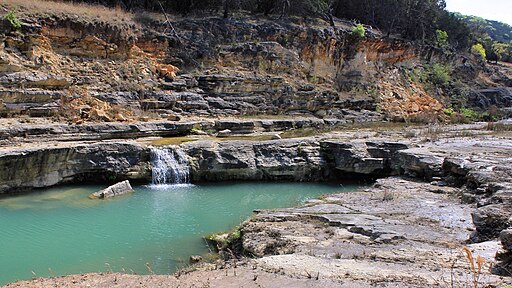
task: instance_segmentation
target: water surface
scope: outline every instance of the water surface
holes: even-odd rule
[[[171,273],[187,263],[189,255],[208,253],[202,236],[212,233],[230,229],[251,215],[253,209],[287,207],[300,204],[307,199],[317,197],[321,194],[354,190],[355,186],[344,186],[329,184],[294,183],[230,183],[225,184],[191,185],[143,186],[135,187],[135,193],[107,200],[90,200],[87,195],[102,188],[98,186],[74,187],[60,187],[20,196],[0,199],[0,285],[22,279],[101,271],[123,271],[130,273],[148,274],[150,269],[159,274]]]

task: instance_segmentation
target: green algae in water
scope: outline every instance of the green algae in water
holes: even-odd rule
[[[307,199],[317,197],[321,194],[355,190],[354,186],[308,183],[231,183],[225,184],[161,186],[156,190],[145,186],[135,187],[135,193],[106,200],[88,200],[89,194],[101,188],[97,186],[75,187],[61,187],[19,196],[0,199],[0,221],[2,225],[0,232],[0,284],[33,277],[32,270],[39,277],[103,271],[123,271],[144,274],[150,273],[144,264],[148,263],[156,274],[172,273],[187,263],[189,255],[206,254],[207,249],[201,237],[216,232],[228,230],[249,217],[254,209],[288,207],[302,203]]]

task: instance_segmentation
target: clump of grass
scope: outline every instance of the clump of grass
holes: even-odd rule
[[[219,251],[224,250],[229,247],[236,242],[241,239],[241,234],[240,227],[236,226],[234,229],[227,233],[215,233],[208,235],[204,238],[207,242],[211,243],[215,243],[217,247],[215,248]]]
[[[423,130],[421,134],[424,136],[423,142],[435,141],[439,140],[440,136],[445,132],[443,128],[439,125],[429,125],[426,130]]]
[[[396,197],[395,193],[387,189],[386,190],[385,189],[382,197],[382,201],[384,201],[385,202],[394,200]]]
[[[488,122],[487,125],[486,129],[490,131],[500,132],[505,131],[512,131],[512,124],[501,123],[497,122]]]
[[[366,32],[364,26],[361,24],[357,24],[357,25],[353,27],[352,31],[352,35],[356,37],[357,38],[364,38]]]
[[[4,17],[11,25],[12,27],[16,29],[20,29],[22,25],[22,23],[17,17],[15,10],[10,10]]]

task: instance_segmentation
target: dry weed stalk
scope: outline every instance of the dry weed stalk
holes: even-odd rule
[[[461,252],[465,257],[470,266],[471,271],[473,278],[473,288],[477,288],[480,275],[481,275],[482,268],[486,261],[484,258],[479,255],[476,256],[476,260],[472,252],[467,246],[464,246]]]

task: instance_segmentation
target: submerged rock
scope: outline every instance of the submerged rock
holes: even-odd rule
[[[108,198],[122,195],[131,192],[133,192],[133,189],[130,184],[128,180],[127,180],[120,182],[113,185],[103,190],[94,193],[90,195],[90,198],[95,199],[99,198],[100,199]]]

